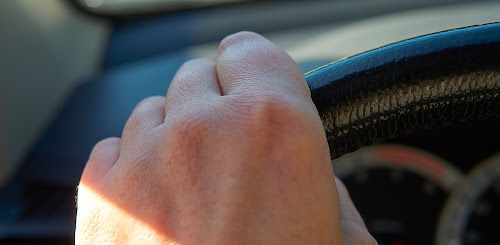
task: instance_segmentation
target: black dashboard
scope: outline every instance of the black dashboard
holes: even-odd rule
[[[496,208],[499,204],[500,179],[499,175],[500,161],[499,147],[500,123],[499,118],[471,123],[453,125],[447,128],[422,131],[408,136],[391,139],[363,148],[332,161],[334,171],[345,183],[368,228],[380,244],[496,244],[498,240],[494,226],[500,211]]]

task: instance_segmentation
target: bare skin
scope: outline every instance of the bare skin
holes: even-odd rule
[[[327,143],[322,124],[301,71],[293,60],[282,50],[258,34],[247,32],[241,32],[227,37],[220,44],[216,60],[199,59],[187,62],[179,69],[170,86],[167,96],[147,98],[136,107],[123,130],[122,138],[107,138],[95,146],[82,176],[78,196],[78,208],[76,228],[76,244],[331,244],[377,244],[367,230],[342,183],[334,177]]]

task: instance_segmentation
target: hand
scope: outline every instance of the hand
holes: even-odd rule
[[[301,71],[288,55],[266,39],[254,33],[242,32],[226,37],[220,44],[216,60],[199,59],[187,62],[179,69],[171,84],[166,97],[152,97],[144,100],[135,108],[123,131],[122,138],[112,138],[101,141],[94,148],[82,176],[78,196],[78,210],[76,228],[76,244],[344,244],[376,244],[351,201],[345,187],[335,179],[331,166],[329,150],[322,124]]]

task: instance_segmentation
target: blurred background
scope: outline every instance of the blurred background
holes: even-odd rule
[[[500,21],[500,1],[486,0],[423,0],[419,1],[401,0],[262,1],[238,0],[141,0],[1,0],[0,5],[0,244],[73,244],[75,208],[75,189],[89,153],[95,143],[103,138],[120,135],[125,122],[136,103],[148,96],[166,94],[170,80],[183,62],[196,57],[214,57],[218,42],[227,35],[242,30],[258,31],[289,53],[305,72],[338,59],[412,37],[459,27]],[[463,142],[452,137],[458,131],[440,132],[451,142],[439,142],[439,146],[429,147],[425,142],[429,139],[423,136],[391,142],[391,146],[380,146],[387,151],[410,155],[419,153],[435,158],[453,174],[453,180],[436,180],[413,167],[403,169],[416,174],[427,190],[441,186],[443,190],[433,207],[437,210],[429,223],[422,222],[420,227],[430,227],[426,239],[417,243],[412,239],[422,234],[408,234],[405,224],[410,221],[391,216],[391,220],[366,221],[370,229],[380,233],[380,244],[429,244],[434,242],[440,214],[449,194],[471,168],[499,150],[499,143],[488,133],[470,136],[483,142],[484,146],[478,152],[465,148],[466,157],[456,154],[449,146]],[[390,160],[380,160],[375,153],[360,153],[338,162],[383,162],[383,168],[394,168]],[[360,202],[365,199],[363,185],[368,173],[364,172],[347,184],[358,189]],[[354,170],[339,165],[339,172],[349,178],[355,175]],[[489,127],[495,124],[487,121],[486,125],[474,125],[456,129],[465,132],[470,128]],[[477,231],[468,244],[481,244],[481,232]],[[394,182],[378,183],[383,189]],[[425,213],[425,207],[413,207],[420,211]],[[365,152],[378,152],[378,147]]]

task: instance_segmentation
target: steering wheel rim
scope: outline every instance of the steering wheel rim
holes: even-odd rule
[[[457,123],[488,119],[500,116],[500,22],[450,30],[418,37],[391,44],[328,64],[305,74],[306,80],[310,86],[312,98],[322,119],[330,149],[332,159],[374,143],[421,130],[444,127]]]

